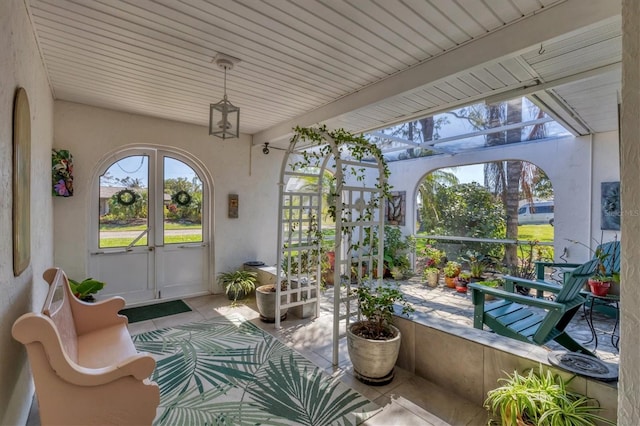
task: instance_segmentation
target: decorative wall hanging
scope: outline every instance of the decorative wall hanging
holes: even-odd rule
[[[28,266],[30,262],[30,167],[31,136],[30,125],[31,120],[29,102],[25,88],[19,88],[16,92],[14,103],[13,128],[13,213],[13,266],[14,276],[19,276]]]
[[[73,196],[73,163],[72,156],[68,150],[60,150],[52,149],[52,195],[57,196],[68,197]]]
[[[229,194],[228,199],[228,217],[231,218],[238,218],[239,216],[238,210],[239,208],[239,202],[238,195],[236,194]]]
[[[389,198],[387,198],[386,205],[386,223],[390,225],[396,225],[405,226],[406,193],[406,191],[392,191]]]
[[[616,182],[601,182],[601,230],[620,230],[620,181]]]

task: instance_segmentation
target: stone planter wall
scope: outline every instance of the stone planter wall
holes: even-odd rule
[[[453,391],[465,399],[482,406],[488,391],[498,386],[497,378],[506,377],[505,372],[512,374],[514,370],[521,371],[532,367],[537,369],[539,363],[562,375],[566,379],[573,377],[572,373],[552,367],[547,359],[547,349],[450,322],[435,321],[420,313],[415,313],[410,320],[404,317],[395,316],[394,323],[400,330],[403,336],[399,355],[396,365],[439,386]],[[616,421],[618,392],[616,382],[610,383],[577,376],[568,387],[572,390],[596,399],[604,409],[600,415],[613,421]]]

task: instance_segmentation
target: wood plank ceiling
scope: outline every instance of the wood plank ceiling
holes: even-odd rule
[[[488,35],[542,13],[552,14],[558,5],[576,0],[164,0],[26,0],[55,99],[208,126],[208,105],[222,99],[223,73],[211,61],[220,52],[242,59],[227,75],[227,90],[230,101],[241,108],[241,132],[254,135],[349,98],[366,89],[479,40]],[[539,101],[573,123],[575,134],[617,129],[615,110],[620,83],[621,37],[619,16],[511,54],[465,69],[367,105],[356,105],[349,112],[322,115],[318,121],[358,131],[375,129],[400,121],[530,86],[540,87],[525,94],[538,93]],[[571,76],[601,68],[586,80]]]

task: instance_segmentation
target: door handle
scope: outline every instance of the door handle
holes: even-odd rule
[[[203,243],[199,245],[182,245],[178,246],[178,248],[185,249],[189,249],[189,248],[193,249],[194,248],[198,248],[207,247],[208,245],[207,243]]]

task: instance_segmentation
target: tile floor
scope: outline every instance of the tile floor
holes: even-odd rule
[[[299,319],[292,315],[282,322],[282,329],[276,330],[273,324],[263,323],[259,318],[254,298],[245,299],[239,306],[231,307],[230,301],[223,295],[197,297],[184,300],[194,311],[156,319],[130,324],[129,330],[133,334],[200,320],[233,312],[240,314],[293,348],[331,375],[336,376],[361,394],[384,408],[364,424],[369,425],[487,425],[487,412],[483,408],[455,396],[451,391],[442,388],[396,367],[396,376],[390,385],[377,387],[365,385],[354,378],[346,348],[346,339],[341,339],[339,365],[332,367],[332,322],[328,308],[330,294],[323,294],[320,317],[313,319]],[[473,309],[469,294],[460,294],[441,286],[434,289],[410,280],[402,283],[402,289],[418,310],[441,319],[471,326]],[[611,344],[609,336],[599,336],[598,356],[610,362],[618,363],[618,352]],[[585,341],[592,336],[580,312],[571,324],[571,333],[580,340]],[[39,425],[37,407],[34,403],[28,425]],[[604,330],[611,330],[613,323],[612,319],[596,317]],[[557,349],[550,345],[550,349]]]

